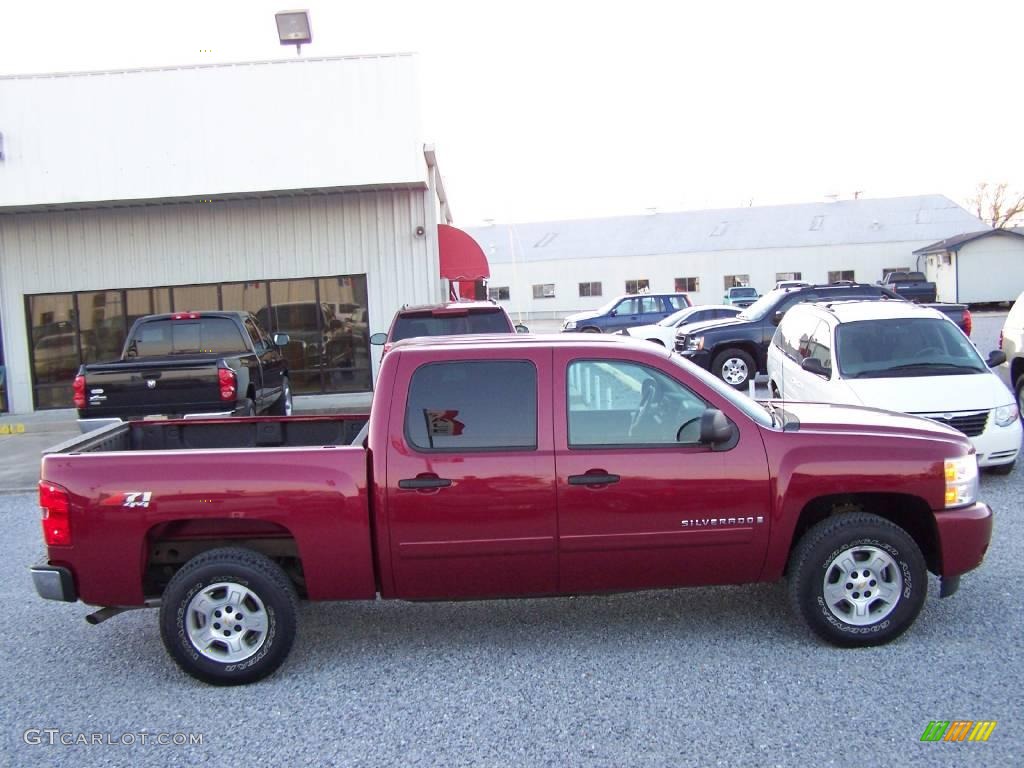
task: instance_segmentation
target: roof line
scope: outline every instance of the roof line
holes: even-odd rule
[[[1019,232],[1012,228],[995,228],[952,236],[923,247],[912,252],[915,255],[926,255],[948,251],[957,252],[965,245],[998,233],[1005,233],[1017,237],[1024,238],[1024,233]]]
[[[244,61],[194,64],[168,65],[148,67],[98,70],[52,72],[0,75],[0,80],[24,80],[124,74],[134,74],[172,71],[240,67],[258,65],[308,64],[314,62],[414,57],[416,52],[398,52],[394,53],[346,55],[314,57],[300,57],[276,59],[261,59]]]

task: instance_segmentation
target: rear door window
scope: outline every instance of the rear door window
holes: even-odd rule
[[[405,434],[410,443],[420,451],[468,451],[535,450],[537,446],[537,371],[533,363],[526,361],[451,361],[423,365],[415,371],[411,379],[405,417]]]

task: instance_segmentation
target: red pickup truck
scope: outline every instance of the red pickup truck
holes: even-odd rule
[[[105,606],[89,617],[94,624],[128,608],[159,605],[162,642],[187,673],[213,684],[249,683],[273,672],[285,660],[296,632],[296,600],[461,599],[578,594],[789,579],[792,605],[818,635],[839,646],[879,645],[909,628],[925,601],[928,570],[940,576],[942,597],[955,592],[960,575],[980,565],[990,541],[991,511],[977,500],[978,468],[970,440],[952,429],[921,418],[858,407],[752,401],[673,353],[627,337],[569,335],[538,337],[509,335],[398,342],[383,361],[368,424],[356,417],[262,418],[128,423],[77,438],[45,455],[39,492],[49,561],[32,569],[41,597]]]

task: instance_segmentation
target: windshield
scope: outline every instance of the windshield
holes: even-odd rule
[[[970,341],[949,320],[937,318],[897,318],[843,323],[836,328],[836,353],[841,373],[846,378],[877,378],[982,373],[988,372],[988,368]]]
[[[671,361],[691,375],[697,378],[716,393],[729,402],[757,423],[763,426],[770,427],[774,425],[773,419],[762,405],[739,392],[709,372],[690,362],[674,352],[669,355]]]
[[[432,336],[441,336],[471,334],[513,333],[505,314],[500,309],[470,312],[463,314],[448,314],[435,316],[428,314],[414,314],[401,316],[396,320],[391,341],[396,342],[408,338]]]
[[[785,289],[777,289],[765,294],[753,304],[740,313],[737,317],[742,320],[759,320],[765,316],[770,310],[774,309],[779,297],[787,292]]]
[[[693,308],[686,308],[670,315],[657,323],[658,326],[667,327],[674,327],[681,322],[687,317],[693,313]]]
[[[739,288],[734,288],[730,289],[730,295],[733,297],[756,297],[757,295],[756,289],[749,287],[741,287]]]

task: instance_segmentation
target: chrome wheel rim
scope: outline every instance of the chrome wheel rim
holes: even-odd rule
[[[244,586],[233,582],[218,582],[201,589],[189,602],[185,617],[187,635],[193,647],[206,658],[223,663],[235,663],[245,660],[258,652],[265,642],[269,626],[269,619],[264,605],[256,593]]]
[[[884,550],[871,546],[856,546],[845,550],[832,560],[826,568],[823,583],[823,594],[825,602],[833,616],[847,624],[855,626],[864,626],[877,623],[890,615],[897,605],[903,590],[903,581],[899,566],[893,558]]]
[[[293,407],[292,396],[289,383],[286,378],[284,385],[284,391],[283,395],[284,399],[284,416],[291,416]]]
[[[739,358],[729,358],[723,363],[722,370],[722,379],[731,385],[736,386],[744,383],[748,376],[748,368],[745,362]]]

